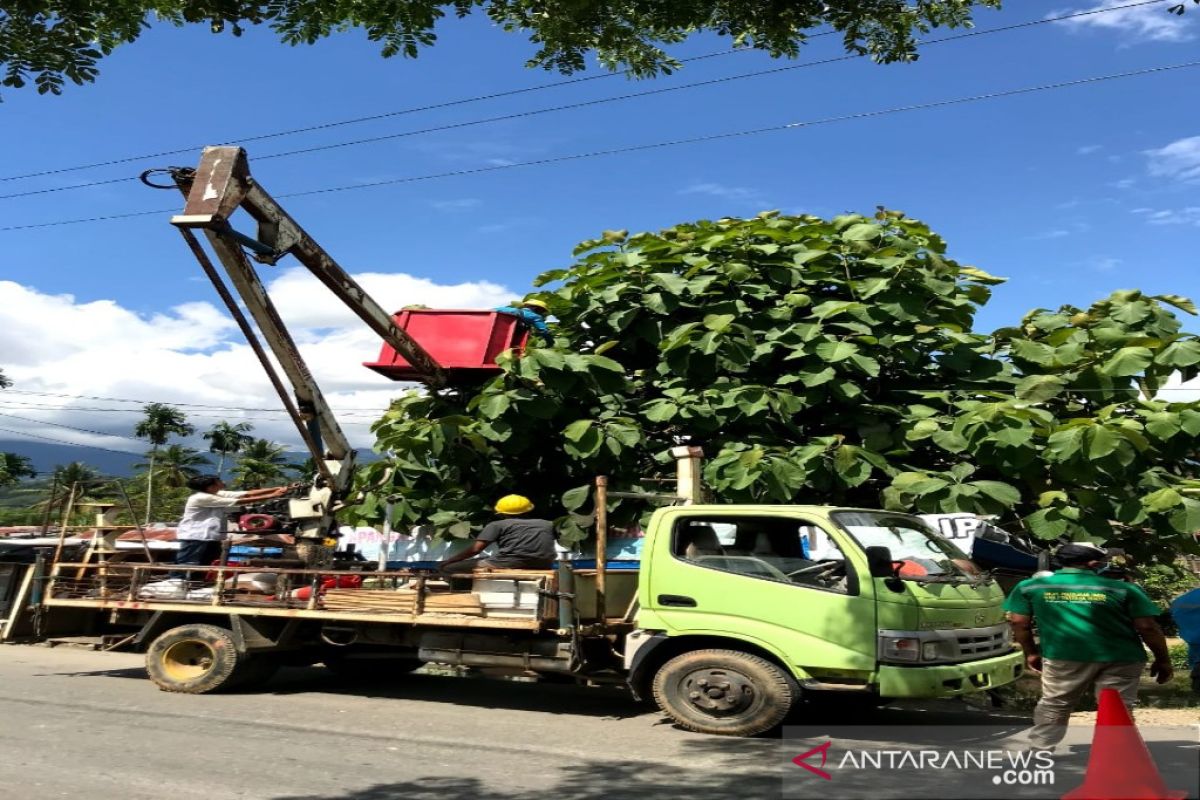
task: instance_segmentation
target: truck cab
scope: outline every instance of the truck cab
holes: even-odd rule
[[[959,550],[914,516],[877,510],[808,506],[691,505],[658,510],[649,525],[639,579],[637,629],[628,636],[624,655],[634,692],[649,693],[681,725],[709,733],[744,733],[779,723],[802,691],[872,699],[947,697],[988,690],[1014,681],[1021,673],[1022,659],[1013,646],[1002,611],[1003,591]]]

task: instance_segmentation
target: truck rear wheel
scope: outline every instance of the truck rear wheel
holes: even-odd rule
[[[146,669],[151,680],[163,691],[200,694],[231,688],[236,684],[236,674],[246,657],[237,652],[231,631],[217,626],[204,624],[189,624],[167,630],[154,639],[146,654]]]
[[[793,704],[797,694],[795,682],[786,672],[766,659],[736,650],[708,649],[684,653],[669,660],[655,673],[652,689],[655,700],[661,709],[683,728],[702,733],[737,736],[753,736],[770,730],[783,721]]]

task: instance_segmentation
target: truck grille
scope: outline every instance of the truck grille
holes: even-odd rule
[[[986,628],[977,628],[959,632],[955,638],[957,643],[960,656],[972,660],[1007,652],[1010,648],[1007,623]]]

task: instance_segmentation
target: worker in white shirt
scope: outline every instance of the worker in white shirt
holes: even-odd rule
[[[289,486],[259,489],[247,491],[226,491],[224,482],[219,476],[210,474],[198,476],[189,480],[187,485],[195,492],[187,499],[181,520],[176,529],[176,539],[179,546],[175,561],[177,565],[191,564],[208,565],[220,557],[220,541],[225,538],[226,531],[225,516],[230,509],[283,496],[293,487]],[[186,572],[171,572],[171,578],[186,578]]]

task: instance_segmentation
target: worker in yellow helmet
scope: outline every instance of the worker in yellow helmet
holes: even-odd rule
[[[522,324],[533,330],[548,344],[552,345],[554,340],[545,320],[549,313],[549,308],[545,302],[535,299],[529,299],[514,304],[498,307],[495,311],[515,316],[519,318]]]
[[[556,556],[554,527],[552,522],[530,516],[535,506],[527,497],[510,493],[496,502],[494,509],[501,518],[488,524],[473,543],[463,551],[442,562],[439,569],[444,573],[464,573],[479,569],[550,569]],[[495,546],[496,553],[484,557],[480,555],[491,545]]]

